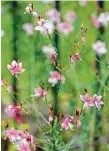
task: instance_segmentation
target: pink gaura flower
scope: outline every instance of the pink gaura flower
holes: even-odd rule
[[[66,21],[71,22],[75,21],[77,17],[75,12],[70,11],[68,12],[67,13],[65,16]]]
[[[95,93],[92,97],[92,102],[94,103],[98,110],[100,110],[102,104],[103,106],[104,102],[101,100],[102,98],[101,94],[100,96],[97,96]]]
[[[52,21],[58,23],[60,20],[60,14],[55,8],[51,10],[50,9],[47,13],[46,11],[46,16]]]
[[[31,135],[26,131],[17,130],[12,128],[10,129],[6,129],[5,132],[5,137],[9,139],[10,141],[10,142],[14,143],[19,151],[31,151],[31,148],[30,147],[34,148],[35,146],[35,141],[32,135]]]
[[[107,51],[106,44],[103,42],[99,40],[98,41],[92,44],[92,47],[95,52],[100,56],[101,56],[107,53]]]
[[[94,106],[94,103],[92,102],[92,98],[90,97],[89,96],[87,93],[84,95],[80,95],[80,99],[85,102],[84,103],[83,109],[87,108],[91,106]]]
[[[83,108],[91,106],[96,106],[97,109],[100,110],[102,104],[103,106],[104,102],[101,100],[102,96],[100,96],[102,95],[98,96],[95,94],[91,97],[90,98],[88,94],[84,94],[86,95],[80,95],[81,101],[82,99],[85,103],[83,107]]]
[[[28,35],[30,36],[34,34],[34,25],[30,23],[25,23],[25,25],[24,23],[22,27],[23,29],[27,34]]]
[[[73,128],[73,124],[71,123],[73,119],[73,116],[67,116],[66,118],[62,120],[61,125],[62,129],[67,129],[65,130]]]
[[[46,98],[48,93],[47,90],[46,90],[41,87],[36,88],[34,90],[34,95],[33,93],[32,97],[41,98],[45,99]]]
[[[53,55],[56,59],[57,54],[55,50],[56,50],[54,46],[48,45],[47,47],[46,45],[42,47],[43,54],[44,52],[51,60],[52,58]]]
[[[21,110],[22,111],[21,107],[14,105],[8,105],[5,109],[5,111],[9,117],[13,118],[18,122],[16,123],[21,123],[23,120],[22,116],[20,114]]]
[[[17,78],[17,74],[18,75],[26,70],[22,68],[22,63],[20,62],[16,62],[14,59],[11,64],[12,65],[7,65],[8,70],[13,74],[11,75],[15,75]]]
[[[75,53],[75,54],[71,56],[71,62],[72,64],[75,63],[76,60],[80,60],[80,54],[79,53]]]
[[[101,26],[99,20],[98,22],[98,17],[94,14],[92,14],[90,18],[91,20],[92,25],[97,28],[99,28]]]
[[[29,145],[29,144],[24,141],[25,142],[18,143],[17,146],[18,150],[21,151],[31,151]]]
[[[5,132],[5,137],[9,139],[12,143],[17,143],[15,142],[21,140],[21,136],[19,135],[19,131],[14,129],[15,128],[10,128],[12,129],[6,129]]]
[[[60,22],[62,23],[58,23],[57,27],[58,31],[66,35],[73,31],[73,29],[72,25],[66,22]]]
[[[48,82],[52,84],[52,86],[55,86],[59,81],[63,83],[65,82],[65,77],[56,71],[51,71],[50,74],[51,76],[48,80]]]
[[[47,36],[52,33],[53,33],[54,29],[54,27],[52,23],[53,22],[47,21],[49,20],[39,19],[41,20],[37,22],[39,26],[37,26],[36,25],[35,30],[41,31],[40,32]]]

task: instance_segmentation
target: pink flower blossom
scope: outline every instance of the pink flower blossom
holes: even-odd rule
[[[24,23],[22,27],[23,29],[27,34],[28,35],[30,36],[34,34],[34,25],[30,23],[25,23],[25,25]]]
[[[58,23],[57,27],[58,31],[66,35],[73,31],[73,29],[72,25],[66,22],[60,22],[62,23]]]
[[[91,106],[94,106],[94,103],[92,102],[92,98],[90,97],[89,96],[87,93],[84,95],[80,95],[80,99],[85,102],[84,103],[83,109],[87,108]]]
[[[34,89],[34,95],[33,93],[32,97],[40,98],[40,97],[44,99],[46,98],[48,93],[47,90],[44,89],[40,87]]]
[[[54,31],[54,27],[52,23],[53,22],[47,21],[49,20],[40,19],[40,21],[36,22],[40,25],[38,26],[37,27],[36,25],[35,30],[37,30],[44,34],[44,35],[48,36],[48,34],[50,34]]]
[[[21,151],[31,151],[29,145],[29,144],[24,141],[25,142],[18,143],[17,146],[18,150]]]
[[[44,53],[50,58],[52,58],[53,55],[56,59],[57,53],[56,55],[55,47],[50,45],[46,46],[43,46],[42,49],[43,53]]]
[[[12,128],[10,129],[6,129],[5,132],[5,137],[9,139],[10,141],[10,142],[14,143],[19,151],[31,151],[30,145],[33,149],[35,146],[35,141],[32,135],[31,135],[26,131],[17,130]]]
[[[104,55],[107,51],[106,44],[103,42],[99,40],[98,41],[92,44],[93,51],[94,49],[95,51],[99,56]]]
[[[63,84],[65,81],[65,77],[56,71],[51,71],[50,74],[51,76],[48,80],[48,82],[52,84],[52,86],[55,86],[60,80]]]
[[[99,28],[101,26],[99,20],[98,22],[98,17],[94,14],[92,14],[91,17],[91,22],[94,27]]]
[[[62,128],[68,130],[66,129],[70,129],[73,128],[73,124],[70,122],[74,119],[73,118],[72,116],[67,116],[66,118],[62,120],[61,125]]]
[[[75,63],[76,60],[80,60],[80,54],[79,53],[75,53],[75,54],[71,56],[71,62],[72,64]]]
[[[13,74],[11,75],[15,75],[17,78],[17,74],[18,75],[26,70],[22,68],[22,63],[20,62],[16,62],[14,59],[11,64],[12,65],[7,65],[8,70]]]
[[[19,131],[14,129],[14,128],[9,129],[11,130],[7,129],[5,131],[5,137],[9,139],[12,143],[17,143],[15,142],[21,140],[21,136],[19,135]]]
[[[75,21],[77,17],[75,12],[70,11],[68,12],[67,13],[65,16],[66,21],[71,22]]]
[[[16,123],[21,123],[23,120],[22,116],[20,114],[21,110],[22,111],[21,107],[14,105],[8,105],[5,109],[5,111],[9,117],[13,118],[18,122]]]
[[[51,10],[50,9],[47,13],[46,11],[46,16],[52,21],[58,23],[60,20],[60,14],[55,8]]]
[[[100,95],[101,96],[97,96],[95,93],[92,97],[92,102],[94,103],[98,110],[100,110],[102,104],[103,105],[105,103],[102,101],[101,100],[102,96]]]
[[[103,12],[98,15],[100,16],[97,16],[94,14],[91,15],[91,21],[93,25],[97,28],[101,27],[102,26],[107,27],[109,23],[109,13],[107,12],[103,13],[105,12]]]

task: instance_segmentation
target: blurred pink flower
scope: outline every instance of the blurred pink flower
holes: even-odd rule
[[[105,102],[101,101],[102,97],[101,95],[99,96],[98,97],[95,93],[92,97],[92,102],[94,103],[98,110],[100,110],[102,104],[103,105],[104,104],[104,103]]]
[[[19,151],[31,151],[31,148],[30,147],[34,148],[35,146],[35,141],[32,135],[31,135],[26,131],[17,130],[12,128],[10,129],[6,129],[5,132],[5,137],[9,139],[12,143],[14,143]]]
[[[101,26],[99,20],[98,22],[98,17],[94,14],[92,14],[91,17],[91,22],[94,27],[99,28]]]
[[[101,27],[102,26],[107,27],[109,23],[109,12],[103,12],[98,15],[100,16],[98,16],[94,14],[91,15],[91,21],[93,25],[97,28]]]
[[[73,31],[73,26],[70,24],[66,22],[60,22],[62,23],[58,23],[57,26],[58,31],[66,35]]]
[[[107,51],[106,44],[103,42],[99,40],[98,41],[92,44],[92,47],[96,52],[99,56],[104,55]]]
[[[60,20],[60,14],[54,7],[53,9],[48,11],[47,13],[46,11],[46,16],[52,21],[58,23]]]
[[[34,34],[34,25],[30,23],[25,23],[25,25],[24,23],[22,27],[23,29],[27,34],[28,35],[30,36]]]
[[[51,71],[50,74],[51,76],[48,80],[48,82],[52,84],[52,86],[54,86],[59,82],[57,81],[61,81],[63,84],[65,81],[65,77],[56,71]]]
[[[21,107],[14,105],[8,105],[5,109],[5,111],[9,117],[14,118],[17,122],[18,123],[22,123],[23,119],[23,118],[20,114],[21,110],[22,111]]]
[[[21,140],[21,136],[19,135],[19,131],[18,131],[13,128],[9,129],[6,129],[5,132],[5,137],[9,139],[12,143],[14,143],[19,140]]]
[[[30,96],[38,98],[40,97],[44,99],[46,98],[48,93],[47,90],[44,89],[40,87],[34,89],[34,94]]]
[[[79,53],[75,53],[75,54],[71,56],[71,62],[72,64],[75,63],[76,60],[80,60],[80,54]]]
[[[17,144],[18,151],[31,151],[28,143],[24,141],[22,141],[22,142]]]
[[[88,1],[86,0],[79,0],[80,7],[81,6],[86,6],[88,3]]]
[[[54,118],[52,114],[49,114],[48,120],[50,121],[48,122],[52,122]]]
[[[86,93],[85,95],[80,95],[80,99],[83,101],[84,101],[83,109],[87,108],[91,106],[94,106],[94,102],[93,104],[92,99],[93,98],[89,97],[90,96]]]
[[[76,126],[79,127],[81,126],[81,121],[77,119],[75,123]]]
[[[75,21],[77,17],[75,12],[70,11],[68,12],[67,13],[65,16],[66,21],[71,22]]]
[[[53,55],[56,59],[57,53],[56,55],[55,47],[50,45],[46,46],[46,45],[42,47],[42,49],[43,53],[44,53],[50,58],[52,58]]]
[[[66,118],[62,120],[61,125],[62,129],[67,129],[65,130],[73,128],[73,124],[70,122],[73,120],[73,116],[67,116]]]
[[[53,22],[47,21],[49,20],[40,19],[40,21],[36,22],[40,25],[38,26],[36,26],[35,29],[36,30],[40,31],[42,33],[47,36],[49,36],[47,35],[53,33],[54,29],[54,27],[52,23]]]
[[[20,62],[16,62],[14,59],[11,64],[12,65],[7,65],[8,70],[13,74],[11,75],[15,75],[17,78],[17,74],[18,75],[26,70],[22,68],[22,63]]]

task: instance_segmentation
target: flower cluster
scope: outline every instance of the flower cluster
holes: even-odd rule
[[[17,130],[13,128],[9,129],[6,129],[5,132],[5,138],[9,139],[9,141],[16,145],[16,146],[18,150],[19,151],[30,151],[34,149],[35,147],[35,141],[32,135],[31,135],[26,131]]]
[[[48,82],[52,84],[52,86],[55,86],[59,81],[63,83],[65,82],[65,77],[58,72],[56,71],[51,71],[50,74],[51,76],[48,80]]]
[[[80,95],[80,99],[85,102],[84,103],[83,109],[93,106],[96,106],[97,109],[100,110],[102,104],[103,106],[104,102],[101,100],[102,98],[101,94],[100,96],[97,96],[95,93],[91,98],[87,93],[84,95]]]
[[[8,105],[5,109],[5,111],[9,117],[13,118],[18,122],[16,123],[21,123],[23,120],[23,118],[20,113],[21,113],[22,109],[20,106],[14,105]]]
[[[8,70],[13,74],[11,75],[15,75],[17,78],[17,74],[18,75],[26,70],[22,68],[22,62],[18,62],[20,61],[16,62],[14,59],[11,64],[11,65],[8,64],[7,66]]]
[[[94,14],[91,15],[91,22],[94,27],[99,28],[102,26],[105,27],[107,27],[109,23],[109,12],[104,12],[106,13],[103,12],[98,15],[100,16],[97,16]]]

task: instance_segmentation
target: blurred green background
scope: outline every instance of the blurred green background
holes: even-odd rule
[[[67,11],[74,11],[77,15],[77,20],[73,23],[74,31],[68,35],[64,35],[59,37],[59,44],[60,60],[63,65],[67,65],[69,61],[69,54],[73,52],[72,45],[67,42],[63,37],[73,42],[76,36],[79,32],[82,24],[87,28],[86,41],[83,49],[82,58],[85,63],[79,61],[72,67],[68,70],[63,73],[66,78],[65,84],[61,86],[59,93],[59,106],[62,113],[75,115],[75,109],[80,109],[83,103],[79,98],[80,94],[84,94],[84,88],[86,88],[91,95],[98,92],[98,94],[104,95],[104,105],[100,112],[101,118],[99,124],[102,129],[95,132],[95,111],[93,108],[86,110],[81,118],[82,124],[81,128],[78,129],[73,132],[66,132],[65,137],[66,142],[70,139],[71,135],[75,141],[75,144],[81,144],[79,148],[76,149],[79,151],[92,151],[94,150],[93,139],[96,132],[100,137],[100,151],[108,151],[109,149],[109,99],[109,94],[102,85],[99,86],[99,90],[97,90],[97,84],[95,62],[95,53],[92,49],[92,43],[96,41],[98,33],[98,29],[94,28],[91,23],[90,19],[89,19],[92,13],[97,14],[97,1],[88,1],[87,5],[83,7],[80,6],[79,2],[71,1],[60,1],[60,11],[62,18],[63,18]],[[18,18],[16,21],[18,30],[17,45],[18,52],[17,53],[19,60],[23,63],[23,67],[27,70],[19,76],[17,88],[18,90],[19,100],[26,100],[33,92],[35,87],[37,87],[41,84],[48,85],[49,71],[53,70],[49,59],[43,54],[42,50],[42,46],[46,45],[51,43],[50,40],[38,32],[34,32],[33,36],[28,36],[21,26],[25,23],[32,23],[36,26],[36,22],[35,18],[28,14],[24,14],[25,8],[28,4],[33,3],[34,9],[36,12],[41,13],[45,19],[45,12],[53,8],[54,8],[54,2],[50,3],[44,3],[40,1],[17,1],[18,5],[16,12]],[[11,1],[2,1],[1,10],[1,29],[5,31],[5,35],[1,39],[1,51],[2,59],[1,61],[2,71],[1,75],[2,79],[6,79],[11,86],[12,82],[12,76],[7,69],[7,64],[11,63],[13,59],[13,19],[14,21],[13,12],[13,7]],[[105,31],[103,38],[106,44],[108,50],[107,54],[101,57],[101,69],[100,69],[103,81],[108,73],[106,66],[109,56],[109,26]],[[33,133],[38,136],[36,128],[34,121],[30,122],[30,119],[25,119],[24,123],[18,126],[21,128],[27,128]],[[2,88],[2,105],[12,103],[12,97],[6,92]],[[45,108],[46,103],[42,99],[38,102],[38,106],[41,112],[47,117],[48,112],[47,107]],[[3,111],[2,126],[7,121],[12,125],[14,124],[11,120],[6,118]],[[49,89],[48,102],[52,104],[53,98],[51,89]],[[109,11],[109,2],[105,0],[104,7],[104,11]],[[10,151],[14,150],[11,145]],[[31,61],[34,62],[31,67]]]

